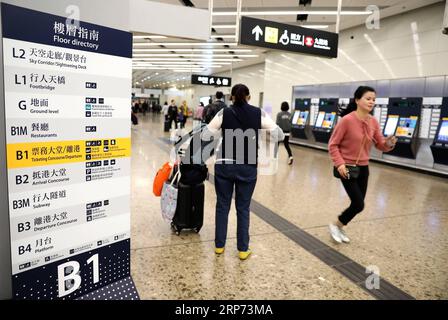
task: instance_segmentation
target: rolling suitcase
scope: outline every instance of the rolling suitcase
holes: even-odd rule
[[[183,229],[193,229],[197,234],[203,226],[204,196],[205,187],[203,183],[192,186],[179,182],[178,187],[178,193],[176,211],[172,221],[171,226],[178,236]]]
[[[164,125],[164,132],[168,132],[170,131],[170,127],[171,123],[170,121],[165,120]]]
[[[138,125],[138,120],[137,116],[133,113],[131,115],[131,120],[133,124],[134,125]]]

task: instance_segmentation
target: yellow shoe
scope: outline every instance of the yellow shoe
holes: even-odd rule
[[[219,255],[223,253],[224,253],[225,248],[223,247],[221,248],[215,248],[215,253]]]
[[[240,251],[239,254],[239,259],[241,260],[245,260],[250,256],[252,252],[251,249],[246,250],[248,251]]]

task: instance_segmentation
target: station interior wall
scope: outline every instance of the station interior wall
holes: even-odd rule
[[[263,92],[263,108],[274,117],[280,110],[281,101],[291,101],[293,86],[333,83],[369,81],[376,80],[440,76],[448,74],[448,36],[441,33],[445,3],[441,2],[381,20],[379,29],[369,30],[363,25],[344,30],[339,35],[339,50],[337,59],[330,59],[278,51],[273,51],[266,54],[265,63],[214,74],[218,76],[232,76],[232,84],[243,83],[247,85],[251,92],[251,104],[259,106],[259,94]],[[196,106],[201,96],[213,95],[218,88],[206,86],[195,86],[182,91],[189,106]],[[219,88],[226,94],[230,92],[230,88]]]

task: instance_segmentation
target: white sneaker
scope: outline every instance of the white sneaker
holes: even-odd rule
[[[342,243],[342,241],[339,230],[340,230],[337,226],[333,224],[329,224],[329,227],[330,233],[334,241],[338,243]]]
[[[344,230],[340,229],[342,228],[337,228],[339,229],[339,235],[341,239],[344,243],[349,243],[350,241],[350,240],[345,233]]]
[[[291,165],[293,162],[293,157],[289,157],[288,161],[288,165]]]

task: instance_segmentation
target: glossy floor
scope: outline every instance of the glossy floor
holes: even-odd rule
[[[142,299],[375,299],[368,289],[364,288],[316,257],[297,243],[285,236],[284,232],[251,213],[250,242],[253,254],[247,261],[239,261],[236,246],[236,216],[233,204],[229,218],[228,239],[225,253],[219,257],[214,254],[214,210],[216,199],[213,184],[206,182],[206,196],[204,212],[204,225],[199,234],[187,231],[178,236],[172,232],[168,223],[162,220],[159,199],[152,194],[152,183],[156,172],[168,158],[169,146],[159,139],[170,137],[163,132],[161,117],[151,115],[139,116],[140,124],[132,128],[132,268],[132,276]],[[350,244],[336,245],[330,238],[327,225],[348,205],[348,199],[340,182],[332,177],[331,163],[326,152],[293,146],[294,164],[288,167],[286,152],[281,146],[279,171],[275,176],[259,176],[253,199],[330,247],[365,267],[372,266],[379,271],[380,277],[416,299],[448,299],[448,180],[378,164],[371,163],[369,184],[365,210],[350,223],[346,230],[352,241]]]

